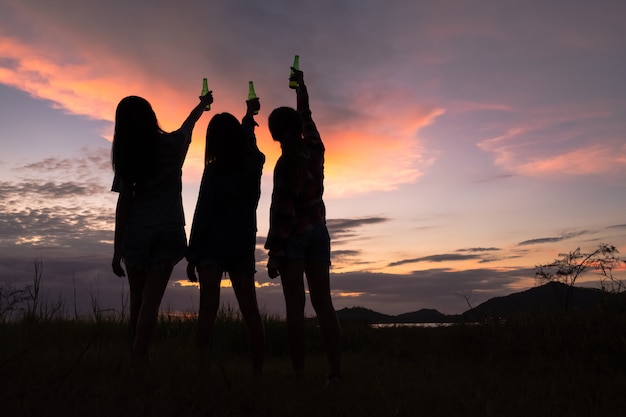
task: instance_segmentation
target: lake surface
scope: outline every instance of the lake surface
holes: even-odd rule
[[[448,327],[453,325],[456,323],[382,323],[378,324],[371,324],[371,328],[378,328],[399,327]]]

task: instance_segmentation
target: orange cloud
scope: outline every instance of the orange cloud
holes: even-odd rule
[[[111,79],[94,73],[90,63],[84,64],[71,63],[65,64],[59,64],[50,56],[46,56],[46,52],[36,47],[22,43],[9,38],[0,38],[0,57],[10,61],[13,65],[0,69],[0,82],[27,92],[32,96],[39,99],[51,100],[57,108],[62,108],[74,114],[84,115],[98,119],[111,120],[115,106],[120,97],[119,91],[128,87],[128,81]]]
[[[326,158],[327,194],[332,197],[339,197],[376,191],[385,191],[395,189],[398,185],[415,181],[434,162],[435,156],[424,149],[418,138],[418,130],[432,123],[439,116],[444,113],[442,109],[417,105],[390,94],[385,100],[378,100],[377,104],[365,97],[355,104],[355,108],[368,108],[369,112],[344,121],[334,121],[325,126],[319,125],[327,150]]]
[[[386,191],[394,189],[399,185],[416,181],[434,161],[436,156],[424,149],[418,138],[418,131],[432,122],[445,111],[433,106],[413,104],[408,100],[388,92],[388,96],[374,104],[364,96],[347,107],[368,110],[359,112],[352,112],[348,119],[338,119],[330,115],[320,116],[323,111],[314,111],[314,118],[326,147],[325,170],[325,196],[332,198],[339,198],[378,191]],[[280,147],[271,137],[262,117],[259,117],[261,125],[257,130],[257,140],[260,148],[266,156],[265,174],[270,175],[280,154]],[[203,165],[204,140],[203,133],[197,133],[201,137],[191,147],[197,151],[191,152],[186,162],[186,168],[196,179],[201,173]]]
[[[95,119],[113,121],[116,106],[120,99],[128,95],[141,95],[150,101],[156,112],[162,127],[166,130],[177,129],[197,102],[197,95],[183,93],[174,85],[151,76],[148,70],[135,63],[116,58],[106,50],[97,50],[95,46],[74,48],[74,59],[65,61],[54,48],[40,47],[29,45],[7,37],[0,37],[0,57],[11,64],[0,68],[0,83],[11,86],[26,92],[36,99],[51,100],[53,107],[64,110],[72,114],[82,115]],[[195,129],[191,154],[200,160],[204,148],[203,139],[204,134],[203,129]],[[108,131],[102,132],[103,137],[112,140],[112,128]]]
[[[32,45],[10,38],[0,36],[0,57],[11,64],[0,69],[0,82],[24,91],[38,99],[51,100],[54,106],[73,114],[82,115],[96,119],[113,121],[115,108],[121,98],[130,94],[141,95],[151,102],[164,129],[172,130],[178,127],[196,102],[196,92],[181,92],[175,83],[150,74],[149,69],[137,62],[117,56],[104,46],[97,43],[82,44],[79,38],[66,51],[50,45]],[[439,108],[415,104],[415,100],[403,96],[401,92],[385,91],[385,97],[360,97],[351,104],[355,109],[364,109],[355,113],[347,120],[316,120],[328,149],[326,167],[327,179],[327,195],[337,197],[395,188],[400,184],[415,181],[432,162],[434,157],[423,150],[417,137],[418,131],[444,112]],[[186,165],[185,178],[198,179],[203,168],[204,136],[208,119],[206,115],[197,125]],[[259,120],[262,125],[257,131],[259,145],[267,157],[266,172],[270,171],[281,149],[272,141],[261,116]],[[216,92],[219,101],[213,112],[240,107],[239,101]],[[109,132],[103,132],[103,136],[111,140],[112,126]],[[372,96],[381,92],[371,91]]]
[[[151,102],[164,129],[173,130],[179,126],[197,101],[197,95],[184,98],[182,93],[172,84],[152,77],[147,69],[128,61],[117,59],[106,51],[100,51],[92,47],[74,50],[75,56],[70,60],[62,60],[53,49],[30,45],[5,37],[0,37],[0,57],[13,64],[0,68],[0,82],[24,91],[35,98],[53,101],[54,106],[74,114],[87,116],[96,119],[113,121],[115,109],[120,99],[131,94],[143,96]]]

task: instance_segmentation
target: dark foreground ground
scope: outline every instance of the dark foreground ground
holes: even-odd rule
[[[221,317],[215,334],[216,340],[210,363],[201,361],[193,345],[194,321],[164,318],[159,324],[149,362],[141,366],[133,366],[130,359],[127,328],[124,321],[113,319],[66,320],[33,318],[0,323],[0,416],[23,416],[311,416],[521,416],[620,416],[626,416],[626,314],[616,308],[582,316],[559,314],[530,316],[507,321],[436,328],[416,328],[398,327],[374,329],[364,324],[343,322],[345,381],[340,385],[324,387],[325,362],[314,321],[310,324],[308,374],[304,381],[295,381],[291,375],[284,322],[266,318],[267,356],[264,378],[252,380],[248,358],[245,327],[237,317]]]

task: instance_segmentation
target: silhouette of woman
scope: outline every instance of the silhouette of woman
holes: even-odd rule
[[[265,156],[257,147],[254,131],[256,123],[253,116],[260,107],[258,98],[247,101],[247,111],[241,123],[230,113],[216,114],[209,123],[206,136],[205,165],[191,231],[187,258],[188,262],[187,275],[192,282],[197,281],[196,270],[200,281],[200,306],[197,333],[197,345],[201,354],[210,349],[213,328],[219,306],[221,281],[224,273],[228,273],[243,317],[247,324],[251,350],[252,366],[254,375],[261,375],[264,352],[264,334],[263,325],[256,298],[255,281],[256,212],[260,195],[260,183]]]
[[[269,129],[274,140],[280,142],[282,153],[275,165],[273,190],[270,211],[270,226],[265,247],[269,251],[268,274],[272,279],[280,275],[286,307],[288,335],[292,365],[297,377],[302,378],[304,374],[306,351],[304,307],[306,296],[303,279],[306,274],[311,303],[317,316],[326,351],[329,366],[328,383],[337,383],[341,381],[341,330],[331,298],[330,283],[330,238],[326,225],[326,211],[323,199],[324,183],[324,161],[325,147],[311,115],[308,92],[303,79],[303,72],[292,67],[293,79],[297,84],[296,91],[297,108],[279,107],[272,111],[268,120]]]
[[[137,96],[130,96],[121,100],[116,109],[114,137],[112,147],[112,162],[114,173],[112,191],[119,192],[115,221],[114,250],[112,265],[114,273],[120,277],[127,275],[130,289],[130,324],[133,337],[133,353],[136,358],[144,357],[148,350],[150,339],[157,319],[160,304],[174,265],[184,257],[186,246],[186,238],[181,194],[182,186],[182,166],[191,140],[192,130],[208,104],[214,100],[210,92],[200,97],[200,103],[194,108],[178,130],[168,133],[160,128],[155,113],[147,100]],[[122,264],[122,259],[125,265],[126,275]]]

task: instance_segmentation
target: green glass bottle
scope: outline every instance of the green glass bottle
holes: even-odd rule
[[[247,100],[253,100],[258,98],[258,97],[255,92],[253,81],[249,81],[248,96]],[[258,114],[258,110],[257,109],[254,113],[255,115]]]
[[[289,88],[290,88],[294,89],[298,87],[298,82],[293,79],[294,75],[294,71],[292,70],[291,69],[289,84]],[[295,55],[294,60],[292,67],[296,69],[297,70],[299,70],[299,55]]]
[[[203,85],[201,94],[202,96],[206,95],[209,91],[208,87],[207,78],[203,78]],[[207,104],[206,106],[206,110],[210,110],[210,104]]]
[[[254,87],[253,81],[249,81],[248,98],[248,100],[251,100],[257,98],[257,96],[255,92]]]

